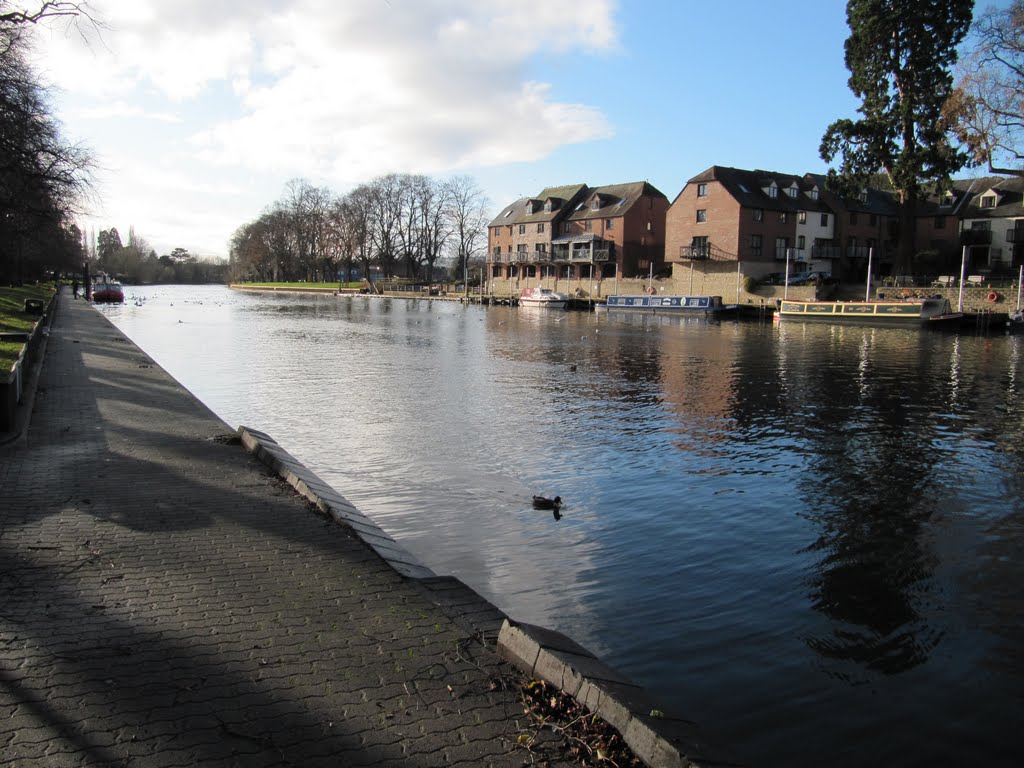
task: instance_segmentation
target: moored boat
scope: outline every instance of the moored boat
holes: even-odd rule
[[[940,297],[922,299],[859,301],[836,301],[782,300],[776,313],[777,319],[792,319],[804,321],[820,321],[836,323],[866,323],[880,325],[923,325],[958,324],[963,317],[962,313],[952,312],[948,300]]]
[[[570,297],[566,294],[562,293],[547,288],[537,287],[531,289],[527,289],[523,291],[519,298],[519,302],[520,306],[524,306],[543,307],[555,309],[566,308]]]
[[[104,276],[95,278],[92,284],[92,301],[96,303],[122,303],[124,300],[123,288],[119,282],[111,278]]]
[[[609,311],[661,312],[683,314],[722,314],[736,311],[736,305],[723,304],[721,296],[660,296],[652,293],[651,295],[614,295],[608,297],[605,308]]]

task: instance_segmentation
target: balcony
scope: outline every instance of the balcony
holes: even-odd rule
[[[846,248],[846,258],[867,259],[871,256],[878,257],[882,255],[879,249],[868,246],[850,246]],[[872,254],[872,250],[874,250],[875,254]]]
[[[807,253],[806,249],[801,249],[790,247],[788,248],[779,246],[775,250],[775,259],[779,261],[785,261],[787,258],[787,251],[790,261],[796,261],[807,262]]]
[[[992,234],[991,230],[985,229],[966,229],[961,234],[961,244],[965,246],[984,245],[990,245],[992,242]]]
[[[725,251],[712,243],[705,243],[696,245],[684,246],[680,246],[679,251],[679,261],[686,261],[713,260],[718,261],[734,261],[738,260],[738,256]]]
[[[546,260],[551,261],[567,263],[589,263],[606,262],[613,259],[613,250],[611,249],[569,248],[556,246],[552,254],[545,254]]]
[[[811,258],[815,260],[827,259],[832,260],[840,258],[842,251],[840,247],[835,245],[817,245],[811,247]]]

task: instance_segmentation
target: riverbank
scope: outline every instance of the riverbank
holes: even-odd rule
[[[639,689],[563,636],[514,622],[455,579],[436,576],[266,435],[249,428],[235,433],[85,302],[64,301],[54,319],[25,440],[3,451],[0,580],[10,585],[0,621],[0,710],[10,714],[0,724],[6,757],[22,765],[51,765],[55,755],[101,764],[303,764],[521,765],[526,760],[577,765],[554,734],[523,719],[516,681],[542,676],[615,724],[648,765],[683,765],[689,757],[711,761],[691,723],[653,715],[656,708]]]

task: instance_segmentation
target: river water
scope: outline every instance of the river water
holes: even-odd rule
[[[228,423],[265,430],[435,571],[457,576],[515,618],[563,631],[645,686],[667,711],[692,719],[751,766],[1017,764],[1024,695],[1024,338],[750,321],[709,322],[360,297],[238,293],[222,287],[128,288],[125,305],[100,308],[116,325]],[[530,508],[534,493],[563,496],[562,518]]]

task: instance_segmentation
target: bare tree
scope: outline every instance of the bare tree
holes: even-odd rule
[[[87,148],[65,141],[59,121],[52,114],[47,93],[27,59],[28,44],[25,31],[15,22],[0,22],[0,274],[8,279],[21,279],[31,273],[50,269],[48,251],[57,243],[67,243],[63,233],[69,232],[74,217],[80,213],[91,192],[93,160]],[[76,237],[76,259],[79,250]]]
[[[1024,176],[1024,55],[1024,0],[1015,0],[1007,8],[989,8],[977,21],[972,29],[974,45],[959,67],[956,87],[946,104],[945,113],[957,136],[968,149],[975,164],[985,164],[992,173]]]
[[[431,179],[424,179],[424,183],[419,188],[419,222],[422,258],[427,270],[426,277],[428,283],[433,283],[435,266],[445,249],[452,235],[452,222],[450,216],[449,196],[450,192],[448,186]]]
[[[374,211],[377,195],[372,186],[365,184],[354,188],[344,199],[342,203],[349,228],[348,239],[353,260],[360,265],[365,279],[372,284],[372,269],[374,258]]]
[[[451,239],[462,278],[468,285],[468,267],[470,259],[477,255],[482,243],[486,242],[486,228],[489,218],[486,213],[491,204],[473,178],[468,176],[456,176],[446,182],[446,197],[448,205],[448,217],[451,223],[452,233]]]

